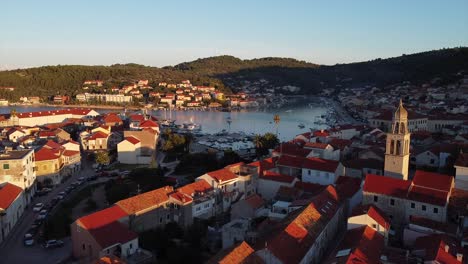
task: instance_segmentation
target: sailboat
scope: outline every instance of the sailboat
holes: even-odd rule
[[[169,109],[170,113],[169,119],[167,119],[167,111],[163,112],[165,113],[165,117],[164,120],[161,121],[161,125],[163,126],[170,127],[174,127],[175,125],[175,120],[172,120],[172,109],[171,105],[169,105]]]
[[[193,117],[190,118],[190,123],[185,123],[183,124],[183,128],[190,131],[200,131],[201,129],[201,125],[199,124],[194,123],[193,121]]]

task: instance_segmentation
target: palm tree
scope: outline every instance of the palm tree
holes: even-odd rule
[[[261,154],[262,156],[264,152],[264,137],[258,134],[256,135],[255,136],[253,142],[254,143],[256,152],[257,158],[260,158]]]

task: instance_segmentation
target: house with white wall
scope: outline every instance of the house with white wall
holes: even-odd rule
[[[24,197],[24,193],[23,189],[13,184],[7,182],[0,184],[0,240],[0,245],[5,240],[20,218],[24,211],[26,207],[26,202]]]
[[[325,185],[333,184],[339,176],[344,175],[344,168],[342,164],[338,161],[332,160],[326,160],[324,159],[311,157],[303,160],[302,167],[302,181],[304,182],[315,183]]]

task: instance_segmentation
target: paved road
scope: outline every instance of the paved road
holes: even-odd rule
[[[83,169],[78,173],[70,178],[64,183],[53,189],[48,195],[34,198],[30,206],[26,208],[20,220],[16,225],[5,241],[0,247],[0,263],[10,263],[14,264],[18,263],[25,264],[33,263],[42,264],[40,263],[48,264],[59,263],[71,256],[72,250],[71,241],[69,237],[64,239],[65,244],[63,248],[49,249],[42,248],[42,245],[36,244],[32,247],[25,247],[23,244],[23,237],[34,221],[36,214],[32,210],[33,205],[40,202],[46,204],[50,202],[58,193],[64,191],[67,186],[68,186],[80,177],[85,177],[93,175],[94,173],[90,163],[84,158],[82,158]]]

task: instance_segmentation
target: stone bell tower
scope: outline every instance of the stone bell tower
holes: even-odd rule
[[[394,115],[390,133],[387,133],[386,144],[386,148],[384,168],[384,175],[395,178],[406,180],[408,180],[409,155],[410,139],[410,134],[408,131],[408,112],[403,106],[401,99],[400,103]]]

